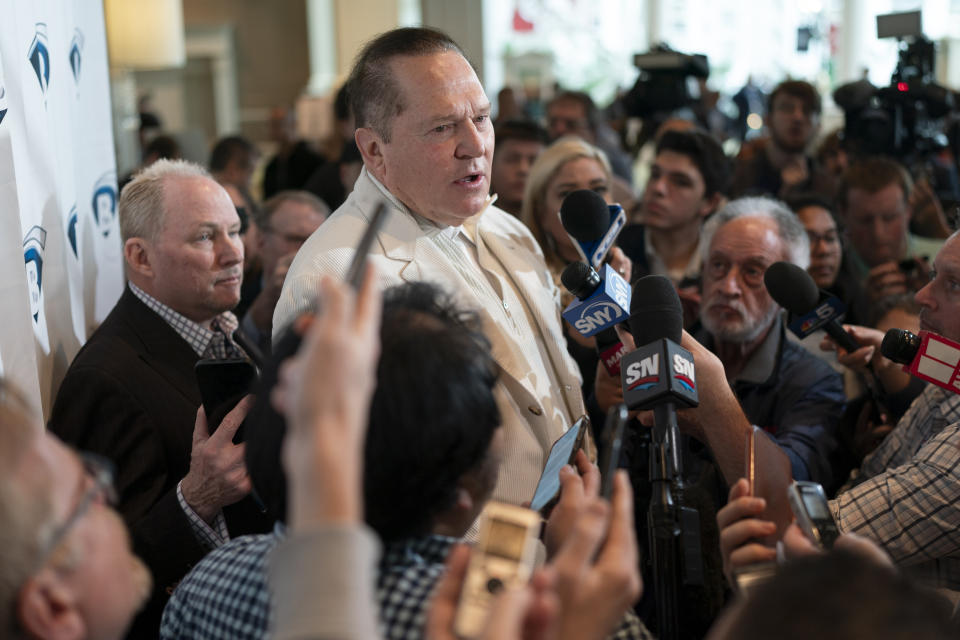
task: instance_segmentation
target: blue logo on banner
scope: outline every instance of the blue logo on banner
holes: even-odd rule
[[[84,42],[84,38],[83,34],[79,29],[75,29],[74,36],[72,40],[69,52],[69,57],[70,65],[75,82],[78,86],[80,81],[81,65],[82,50]]]
[[[94,219],[104,238],[109,235],[112,223],[116,219],[117,197],[116,179],[114,172],[106,172],[97,182],[94,186],[91,203]]]
[[[42,287],[43,257],[47,232],[42,227],[34,225],[28,232],[24,238],[23,244],[25,268],[27,279],[31,314],[35,322],[39,322],[39,314],[41,305]]]
[[[1,84],[0,87],[0,122],[1,124],[7,112],[7,103],[5,89]]]
[[[78,211],[76,205],[73,205],[70,210],[67,221],[67,235],[70,246],[75,257],[79,258],[78,251],[77,229],[78,217]]]
[[[37,77],[42,92],[45,98],[50,82],[50,61],[49,50],[47,42],[46,27],[46,23],[37,23],[35,35],[28,52],[28,58]]]

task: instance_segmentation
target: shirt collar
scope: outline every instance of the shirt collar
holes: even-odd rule
[[[460,539],[436,534],[428,534],[428,535],[391,542],[385,545],[383,557],[383,562],[390,565],[418,563],[433,564],[444,563],[452,545],[460,541]]]
[[[754,352],[739,374],[735,378],[733,382],[743,382],[761,384],[769,380],[775,371],[783,331],[782,322],[778,314],[763,341]]]
[[[215,332],[191,320],[153,297],[138,287],[132,282],[128,282],[129,289],[149,308],[156,313],[188,343],[198,356],[202,357],[214,336]],[[217,325],[226,335],[231,335],[238,325],[236,318],[231,312],[227,311],[214,318],[212,325]]]

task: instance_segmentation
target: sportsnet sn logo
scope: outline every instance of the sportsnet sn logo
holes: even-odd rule
[[[626,376],[627,390],[647,390],[655,387],[660,383],[659,368],[659,354],[654,354],[638,362],[630,364],[627,369]],[[691,394],[696,393],[695,373],[694,364],[679,354],[673,354],[673,379],[687,392]]]

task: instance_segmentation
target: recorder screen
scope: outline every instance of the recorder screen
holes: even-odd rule
[[[525,526],[515,524],[511,522],[495,519],[491,519],[486,540],[486,550],[488,554],[519,561],[522,558],[527,529]]]

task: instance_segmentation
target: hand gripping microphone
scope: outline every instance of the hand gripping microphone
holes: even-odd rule
[[[560,216],[562,225],[573,241],[582,259],[592,267],[599,270],[608,252],[614,245],[615,240],[626,223],[626,215],[620,205],[608,205],[598,193],[588,189],[570,192],[561,203]]]
[[[881,345],[881,353],[890,360],[904,365],[903,370],[913,376],[930,382],[955,393],[960,393],[960,345],[937,334],[921,330],[918,336],[908,331],[899,329],[890,329],[885,335]]]
[[[604,327],[592,334],[596,342],[596,350],[599,358],[609,375],[620,376],[620,362],[626,350],[613,326],[626,318],[629,302],[622,306],[611,298],[616,310],[618,319],[611,319],[608,327],[605,321]],[[588,264],[576,262],[568,265],[561,274],[561,282],[568,291],[579,299],[576,302],[586,302],[602,285],[599,275]],[[618,298],[623,299],[622,292],[626,291],[629,301],[629,288],[620,278],[624,288]],[[583,321],[583,315],[573,314],[574,321]],[[609,266],[605,265],[615,277],[620,277]],[[572,302],[568,309],[575,305]]]
[[[629,409],[654,409],[654,424],[649,449],[649,478],[651,489],[647,520],[659,637],[666,640],[679,638],[679,585],[699,585],[703,583],[699,514],[697,510],[685,505],[676,406],[692,407],[698,404],[693,356],[680,346],[683,318],[681,303],[673,284],[665,277],[652,275],[639,279],[634,286],[631,309],[630,326],[638,349],[624,356],[621,362],[624,400]]]
[[[769,266],[764,275],[764,283],[769,294],[778,304],[789,311],[794,317],[789,326],[792,332],[802,339],[818,329],[822,329],[839,345],[849,352],[859,349],[861,345],[844,330],[839,320],[845,310],[843,303],[837,298],[828,296],[820,291],[812,277],[802,268],[794,264],[786,262],[777,262]]]
[[[613,268],[606,264],[602,266],[603,280],[596,271],[585,263],[575,262],[567,266],[561,275],[562,284],[576,297],[562,312],[562,317],[568,322],[583,336],[590,337],[627,319],[630,307],[631,293],[629,285]]]

